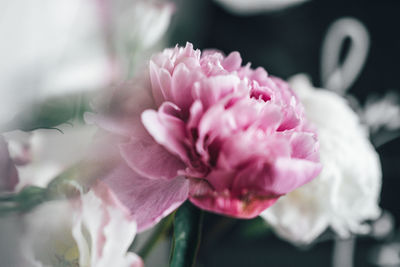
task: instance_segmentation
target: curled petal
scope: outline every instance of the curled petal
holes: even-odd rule
[[[242,61],[240,54],[237,52],[232,52],[223,60],[222,64],[224,68],[228,71],[234,71],[239,69],[241,65]]]
[[[273,167],[273,175],[274,179],[271,179],[269,187],[271,190],[277,194],[285,194],[309,182],[319,174],[322,169],[322,165],[311,161],[300,159],[278,158],[275,163]]]
[[[171,88],[174,102],[180,107],[185,110],[189,108],[193,101],[191,94],[191,88],[195,80],[198,80],[202,73],[196,72],[191,72],[189,68],[183,63],[180,63],[175,69],[173,75],[172,74]]]
[[[221,75],[217,76],[213,76],[208,78],[209,79],[204,79],[199,82],[194,84],[192,94],[194,99],[198,99],[202,101],[203,106],[207,108],[213,105],[226,96],[231,93],[235,92],[240,83],[240,79],[234,75]]]
[[[317,162],[319,158],[318,150],[319,146],[317,142],[315,141],[316,139],[315,134],[311,133],[295,133],[291,136],[292,152],[292,157],[302,159],[307,159],[312,161]]]
[[[137,221],[138,227],[138,231],[142,231],[151,227],[178,207],[187,199],[189,190],[188,181],[182,177],[178,177],[172,180],[154,180],[141,177],[125,164],[122,164],[107,175],[103,181],[111,188],[117,197],[130,211],[133,217]]]
[[[120,145],[121,154],[129,166],[139,174],[142,176],[154,179],[171,179],[176,177],[178,170],[184,169],[185,167],[184,163],[177,157],[168,152],[165,148],[157,143],[149,136],[149,138],[143,139],[132,139],[130,143]]]
[[[171,110],[174,110],[176,106],[166,101],[160,108],[159,112],[152,110],[147,110],[142,113],[142,121],[145,127],[150,134],[155,140],[158,143],[166,148],[170,152],[175,155],[179,156],[183,161],[187,161],[187,157],[186,150],[183,144],[183,140],[185,136],[185,130],[183,122],[178,118],[171,114]]]

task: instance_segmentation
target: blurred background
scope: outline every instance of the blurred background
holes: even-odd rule
[[[383,173],[383,183],[380,205],[385,212],[381,219],[372,223],[374,230],[372,236],[356,237],[346,241],[335,241],[333,233],[326,233],[313,244],[306,247],[296,247],[276,237],[262,220],[243,221],[226,218],[207,213],[205,218],[203,241],[199,251],[198,267],[243,266],[323,266],[348,267],[354,258],[354,266],[400,266],[400,173],[400,143],[399,132],[400,110],[398,106],[400,59],[400,2],[395,0],[372,1],[338,0],[333,1],[213,0],[174,0],[172,5],[163,1],[155,4],[151,1],[127,0],[17,0],[0,2],[0,72],[0,128],[1,132],[9,132],[17,129],[30,130],[41,128],[51,128],[63,123],[72,121],[82,123],[82,113],[90,109],[89,102],[95,92],[106,89],[134,76],[151,53],[177,44],[184,45],[188,41],[194,44],[195,49],[217,48],[227,54],[239,50],[244,62],[251,62],[253,67],[263,66],[270,74],[286,79],[297,73],[307,73],[316,87],[325,86],[321,69],[322,45],[328,29],[338,18],[351,17],[361,22],[369,34],[369,50],[358,75],[348,89],[346,96],[367,123],[374,123],[373,118],[362,111],[376,99],[384,99],[376,110],[381,116],[390,115],[391,127],[375,126],[371,137],[381,158]],[[164,242],[147,260],[148,266],[157,266],[168,256],[169,242]],[[350,42],[345,39],[339,62],[344,61],[350,48]],[[68,133],[68,124],[62,131]]]
[[[226,53],[239,50],[244,62],[251,62],[253,67],[262,66],[272,75],[288,78],[297,73],[306,73],[311,76],[315,86],[322,86],[321,75],[321,63],[322,43],[330,25],[339,18],[346,17],[356,18],[364,24],[370,35],[370,47],[364,66],[354,83],[347,92],[352,95],[363,105],[371,95],[383,96],[389,92],[400,93],[399,70],[400,72],[400,36],[399,32],[400,20],[400,1],[356,1],[350,0],[316,1],[311,0],[282,9],[264,11],[259,7],[256,13],[233,10],[210,0],[176,0],[177,12],[173,18],[169,34],[169,46],[184,45],[188,40],[200,49],[217,48]],[[331,237],[305,248],[297,248],[279,239],[259,225],[259,232],[252,222],[233,222],[228,220],[221,224],[213,215],[208,215],[206,224],[212,224],[220,235],[200,248],[200,266],[332,266],[332,259],[335,244]],[[395,223],[394,232],[382,238],[359,237],[355,240],[354,266],[400,266],[400,233],[399,229],[400,217],[400,209],[398,204],[400,200],[400,138],[395,138],[377,148],[381,158],[383,173],[383,186],[381,196],[381,207],[392,215]],[[352,244],[343,244],[345,250],[351,250]],[[380,136],[385,134],[383,129],[375,134]],[[348,266],[343,263],[336,263],[336,266]],[[347,51],[345,41],[343,55]]]

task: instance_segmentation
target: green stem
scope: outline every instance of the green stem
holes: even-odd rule
[[[187,201],[178,209],[175,216],[174,225],[174,234],[173,243],[170,260],[170,267],[191,267],[195,265],[201,239],[201,235],[204,212],[193,205],[188,201]]]
[[[143,246],[138,253],[142,258],[143,259],[145,259],[150,253],[157,244],[164,238],[165,238],[168,232],[172,225],[174,216],[174,212],[167,217],[163,220],[160,223],[150,237]],[[132,244],[129,249],[130,251],[132,248]]]

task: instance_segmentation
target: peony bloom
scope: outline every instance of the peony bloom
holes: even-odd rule
[[[319,176],[310,183],[299,188],[279,199],[275,205],[261,214],[264,219],[273,227],[279,236],[293,243],[302,244],[310,243],[330,226],[340,237],[346,237],[351,233],[364,233],[368,230],[362,221],[378,218],[380,212],[378,202],[381,185],[381,172],[379,158],[357,116],[351,109],[343,98],[332,92],[321,90],[316,90],[304,76],[297,76],[292,80],[291,85],[304,105],[307,116],[317,127],[320,144],[320,157],[323,168]]]
[[[168,49],[152,57],[149,66],[150,82],[142,77],[116,91],[109,106],[108,114],[87,117],[114,135],[113,140],[118,140],[120,157],[119,164],[104,180],[137,218],[140,230],[149,227],[176,208],[187,199],[200,208],[210,211],[238,218],[252,218],[270,206],[281,196],[312,180],[320,171],[317,137],[305,118],[302,106],[287,84],[278,78],[270,77],[263,68],[251,69],[250,65],[242,66],[239,53],[234,52],[225,57],[221,52],[194,50],[190,42],[184,47]]]
[[[22,258],[27,262],[22,266],[68,266],[107,267],[111,266],[126,267],[142,267],[144,262],[136,255],[127,251],[136,233],[136,223],[130,219],[126,209],[121,205],[104,185],[100,184],[79,199],[68,201],[57,201],[47,202],[23,217],[24,223],[24,230],[21,240]]]

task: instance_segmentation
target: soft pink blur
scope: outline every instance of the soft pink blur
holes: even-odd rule
[[[10,155],[7,142],[4,140],[3,136],[0,135],[0,192],[7,191],[14,191],[15,187],[17,184],[19,180],[18,173],[15,164]]]

